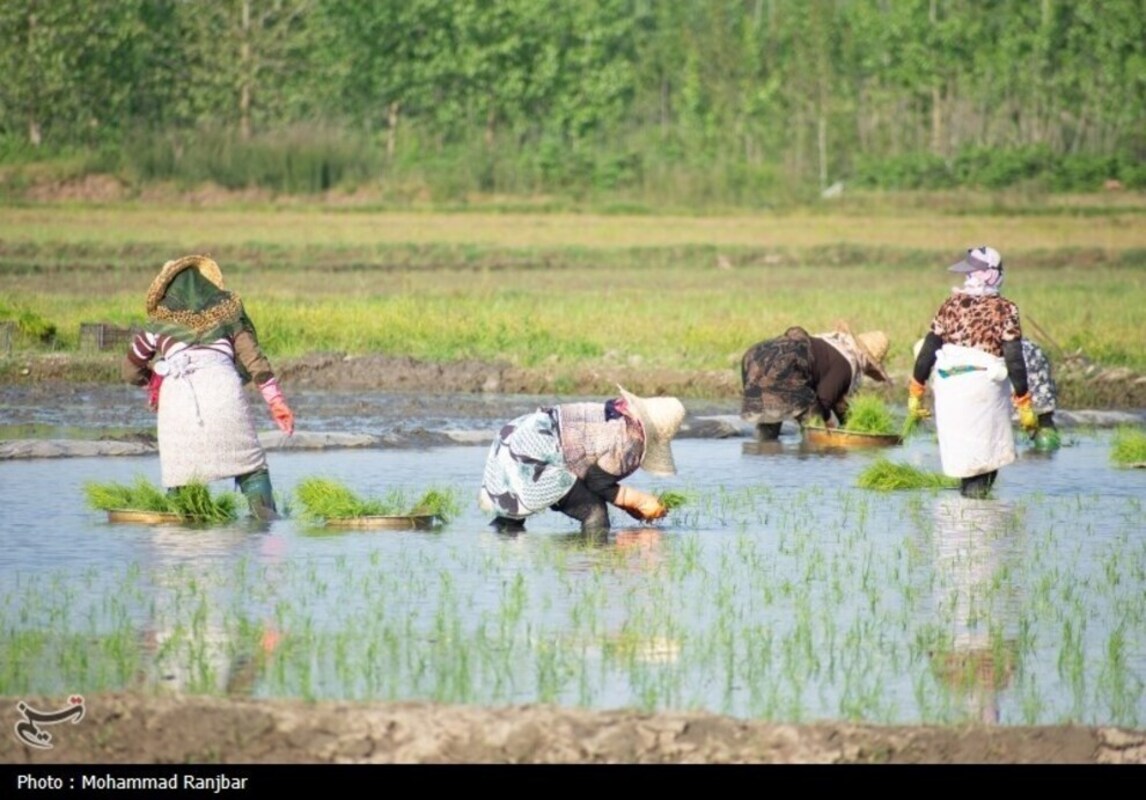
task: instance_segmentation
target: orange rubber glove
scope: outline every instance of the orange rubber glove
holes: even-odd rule
[[[1014,405],[1018,412],[1019,423],[1025,432],[1032,436],[1038,432],[1039,427],[1038,418],[1032,406],[1032,398],[1029,391],[1027,394],[1013,398]]]
[[[614,504],[639,521],[646,521],[663,518],[667,513],[667,509],[654,495],[627,487],[620,486]]]

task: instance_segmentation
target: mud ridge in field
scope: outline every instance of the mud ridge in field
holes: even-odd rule
[[[357,703],[238,699],[215,697],[115,694],[85,698],[86,714],[81,722],[56,731],[52,750],[34,750],[11,735],[0,737],[0,761],[14,764],[83,763],[486,763],[750,763],[1091,764],[1146,763],[1146,732],[1109,727],[1059,726],[882,726],[840,723],[778,724],[743,720],[704,713],[647,713],[631,710],[593,711],[534,705],[496,708],[439,705],[428,703]],[[51,699],[2,698],[0,706],[13,709],[20,699],[34,707],[50,707]]]

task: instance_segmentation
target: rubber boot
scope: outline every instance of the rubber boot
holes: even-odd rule
[[[268,470],[262,469],[236,478],[236,484],[239,490],[247,499],[252,515],[261,520],[272,520],[278,518],[277,511]]]
[[[514,534],[525,532],[525,525],[524,520],[498,516],[489,524],[497,533]]]
[[[756,439],[761,442],[778,440],[781,432],[782,423],[758,423],[755,428],[756,432]]]
[[[961,479],[961,493],[963,497],[979,499],[985,498],[989,495],[997,474],[997,470],[987,473]]]
[[[552,510],[558,511],[580,522],[582,533],[605,531],[610,529],[608,505],[604,498],[591,490],[582,480],[578,478],[568,493],[555,504],[551,506]]]
[[[1035,436],[1034,441],[1036,449],[1043,451],[1051,451],[1059,449],[1061,445],[1061,438],[1054,423],[1053,413],[1045,413],[1038,416],[1039,424],[1039,428]]]

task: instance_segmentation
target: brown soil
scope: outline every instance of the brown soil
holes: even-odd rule
[[[742,763],[1091,764],[1146,763],[1146,732],[1114,728],[985,726],[953,727],[874,726],[839,723],[790,725],[747,721],[701,713],[645,713],[627,710],[599,712],[541,706],[485,708],[414,703],[343,703],[163,696],[109,695],[85,698],[86,715],[78,724],[53,727],[52,749],[38,750],[24,745],[13,735],[0,736],[0,762],[9,764],[280,763]],[[36,709],[54,708],[52,699],[20,698]],[[3,698],[0,705],[14,710],[17,698]]]
[[[740,397],[739,375],[733,369],[697,371],[625,366],[558,368],[545,367],[523,368],[505,362],[467,361],[440,363],[383,355],[346,356],[340,353],[319,353],[295,358],[274,360],[282,385],[292,389],[351,391],[421,392],[439,394],[607,395],[616,391],[617,383],[640,395],[670,394],[684,398],[729,399]],[[1103,368],[1080,357],[1064,359],[1056,368],[1060,409],[1146,409],[1146,376],[1124,368]],[[0,361],[0,384],[66,382],[119,382],[120,355],[111,353],[79,354],[56,353],[19,356]],[[868,384],[869,389],[884,396],[889,402],[902,402],[908,375],[892,374],[891,384]]]

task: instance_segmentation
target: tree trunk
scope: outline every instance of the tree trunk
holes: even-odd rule
[[[496,116],[496,111],[491,107],[487,113],[484,135],[484,142],[487,150],[492,150],[495,142]]]
[[[941,157],[945,156],[945,150],[943,140],[944,133],[943,128],[942,101],[942,92],[937,78],[932,85],[931,92],[932,96],[931,111],[931,148],[934,155]]]
[[[252,133],[251,117],[252,91],[251,47],[250,38],[251,33],[250,18],[250,0],[243,0],[241,8],[240,74],[239,113],[239,134],[242,141],[250,140]]]
[[[41,146],[43,138],[41,125],[37,105],[34,99],[28,111],[28,136],[30,144],[37,148]],[[28,17],[28,54],[30,60],[34,37],[36,36],[37,20],[35,13],[30,13]],[[36,93],[34,89],[31,96],[36,97]]]
[[[827,152],[827,141],[828,125],[825,109],[821,106],[818,116],[818,128],[817,133],[818,143],[819,177],[820,190],[822,191],[827,188],[828,175]]]
[[[396,136],[399,119],[400,103],[396,101],[389,103],[387,111],[387,120],[388,126],[386,142],[386,152],[388,162],[393,160],[396,147]]]

